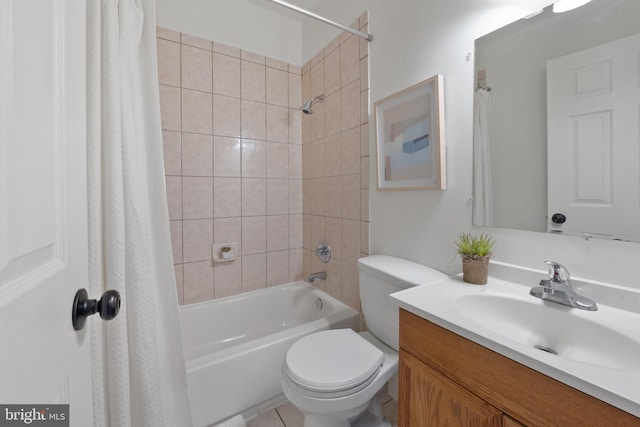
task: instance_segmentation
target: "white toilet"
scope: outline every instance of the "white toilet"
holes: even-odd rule
[[[383,418],[381,405],[376,396],[391,377],[397,373],[399,341],[398,330],[398,308],[390,301],[389,294],[411,287],[445,279],[445,275],[428,267],[405,260],[383,255],[375,255],[358,260],[361,306],[369,332],[357,333],[350,329],[327,330],[311,334],[294,343],[287,353],[284,364],[281,383],[286,396],[304,415],[304,427],[381,427],[390,425]]]

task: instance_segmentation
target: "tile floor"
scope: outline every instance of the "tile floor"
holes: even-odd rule
[[[247,427],[303,427],[303,415],[291,403],[287,402],[275,408],[262,413],[247,422]],[[390,421],[393,427],[397,427],[397,402],[390,397],[386,401],[383,406],[386,419]]]

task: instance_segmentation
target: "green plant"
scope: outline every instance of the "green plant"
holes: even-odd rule
[[[464,257],[475,259],[487,258],[491,256],[494,246],[494,241],[489,235],[482,233],[479,235],[474,235],[470,233],[460,233],[458,239],[455,243],[458,254]]]

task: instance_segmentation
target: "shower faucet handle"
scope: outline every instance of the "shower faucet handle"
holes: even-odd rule
[[[327,241],[323,240],[320,240],[315,250],[315,252],[323,263],[328,263],[331,257],[331,249]]]

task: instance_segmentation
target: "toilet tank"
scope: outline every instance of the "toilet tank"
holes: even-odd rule
[[[359,286],[362,311],[369,331],[380,340],[397,351],[399,350],[399,309],[389,298],[390,294],[407,288],[431,283],[446,278],[445,274],[426,266],[402,259],[385,255],[373,255],[358,260],[359,276]]]

